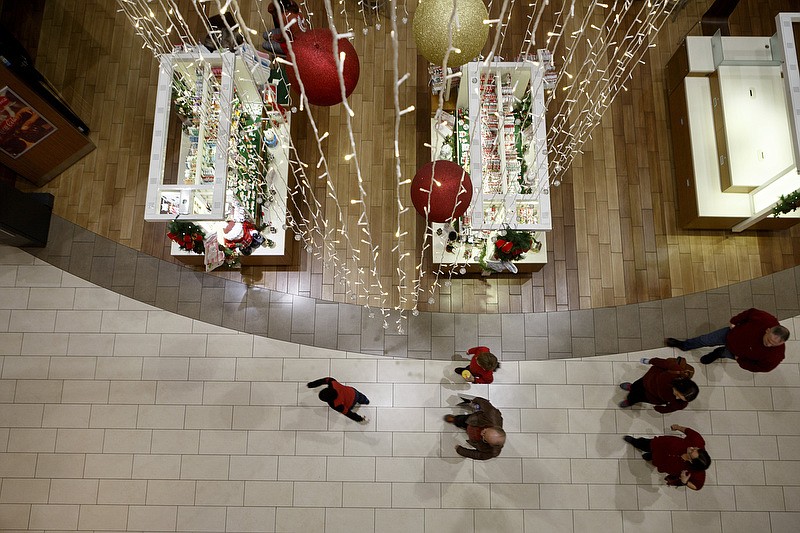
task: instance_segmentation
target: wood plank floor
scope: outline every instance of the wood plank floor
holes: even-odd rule
[[[553,189],[554,230],[548,235],[549,263],[539,273],[509,277],[453,279],[449,287],[440,287],[431,305],[425,292],[419,307],[423,310],[497,313],[568,310],[628,304],[692,293],[762,276],[800,263],[800,230],[761,232],[684,231],[676,227],[676,200],[664,82],[664,66],[685,34],[699,34],[698,20],[712,0],[690,0],[674,21],[667,21],[647,57],[647,64],[636,68],[628,90],[618,97],[558,188]],[[106,0],[51,0],[45,4],[36,65],[90,126],[97,149],[42,189],[56,196],[55,213],[94,232],[159,257],[168,255],[164,224],[144,223],[143,214],[155,94],[156,62],[113,2]],[[410,291],[397,289],[396,255],[389,253],[395,243],[394,161],[392,147],[394,119],[389,21],[382,18],[382,29],[362,34],[363,23],[351,12],[349,17],[357,36],[354,42],[361,61],[361,80],[350,101],[355,113],[352,124],[368,197],[366,208],[371,223],[373,243],[381,246],[378,268],[389,305],[397,305]],[[404,116],[400,133],[403,175],[410,178],[425,159],[430,105],[424,61],[416,56],[410,21],[398,31],[400,72],[412,75],[401,89],[401,106],[416,105],[418,112]],[[350,301],[344,285],[337,283],[331,265],[322,255],[303,252],[297,268],[251,267],[218,275],[281,291],[335,301]],[[345,221],[357,246],[360,205],[351,206],[348,199],[357,197],[354,161],[343,160],[350,151],[343,107],[314,108],[311,112],[321,131],[331,131],[324,145]],[[792,9],[793,0],[742,0],[730,24],[734,35],[771,35],[774,31],[774,14]],[[319,155],[304,113],[294,115],[293,135],[299,155],[313,169]],[[516,4],[501,55],[515,57],[525,33],[527,5]],[[400,217],[402,230],[409,232],[399,252],[413,252],[421,232],[420,220],[412,210]],[[371,266],[368,253],[362,252],[360,261],[351,259],[344,243],[339,243],[340,256],[352,273],[354,285]],[[265,4],[256,0],[239,0],[243,12],[254,24]],[[403,264],[408,286],[414,277],[414,253]],[[317,26],[322,25],[322,1],[311,0]],[[336,219],[335,203],[323,199],[327,218]],[[323,180],[314,180],[317,198],[327,198]],[[552,12],[545,17],[539,31],[546,32]],[[188,0],[176,2],[188,10]]]

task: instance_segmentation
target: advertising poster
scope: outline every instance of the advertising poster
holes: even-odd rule
[[[0,88],[0,150],[14,159],[18,158],[57,129],[54,125],[44,118],[23,99],[14,92],[7,86]]]

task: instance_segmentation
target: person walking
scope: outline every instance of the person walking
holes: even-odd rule
[[[331,377],[326,377],[306,383],[308,388],[314,388],[323,385],[327,386],[318,393],[319,399],[326,403],[334,410],[343,414],[354,421],[361,423],[367,423],[368,419],[358,414],[352,410],[357,404],[366,405],[370,403],[369,399],[362,393],[353,387],[347,386],[340,383]]]
[[[696,398],[699,392],[698,386],[690,379],[694,373],[694,368],[687,364],[683,357],[677,358],[644,358],[640,360],[643,364],[652,365],[642,378],[632,383],[626,382],[619,384],[620,388],[628,392],[626,399],[619,403],[619,407],[626,408],[640,402],[655,404],[655,410],[662,414],[684,409],[688,403]]]
[[[741,368],[753,372],[768,372],[776,368],[785,357],[785,343],[790,335],[789,330],[779,324],[777,318],[766,312],[755,308],[751,308],[731,318],[729,326],[704,335],[684,340],[673,338],[665,339],[665,345],[685,351],[708,346],[719,346],[699,359],[702,364],[709,364],[720,358],[734,359]]]
[[[497,409],[486,399],[479,397],[468,399],[462,397],[462,401],[458,405],[473,411],[468,415],[455,415],[449,414],[444,417],[444,421],[466,430],[468,436],[467,443],[475,449],[471,449],[458,444],[455,448],[457,453],[462,456],[476,460],[486,460],[499,456],[506,440],[506,434],[502,427],[503,421],[501,412]]]
[[[493,382],[493,372],[499,368],[500,364],[496,356],[490,352],[489,348],[484,346],[478,346],[468,350],[466,354],[473,355],[467,367],[458,367],[454,369],[455,373],[461,375],[468,382],[479,384],[489,384]]]
[[[668,486],[686,486],[693,490],[700,490],[704,484],[707,470],[712,462],[705,448],[705,441],[699,433],[692,429],[674,423],[670,429],[684,433],[685,437],[670,435],[660,436],[653,438],[638,438],[628,435],[624,436],[625,441],[643,452],[642,458],[652,463],[659,472],[668,474],[665,479]]]

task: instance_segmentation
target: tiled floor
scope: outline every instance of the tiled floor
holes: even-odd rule
[[[0,247],[0,452],[0,530],[257,531],[464,532],[639,531],[795,532],[800,520],[800,343],[790,340],[788,360],[770,374],[752,375],[729,363],[697,369],[702,396],[685,411],[664,416],[645,409],[621,410],[614,405],[623,396],[615,384],[641,374],[640,352],[578,360],[505,361],[492,386],[470,386],[469,393],[486,396],[502,410],[510,439],[501,457],[477,463],[456,456],[452,446],[464,438],[440,421],[466,386],[452,379],[455,363],[433,360],[391,359],[302,345],[236,332],[152,307],[88,283],[14,248]],[[669,487],[620,439],[624,433],[661,434],[674,422],[703,432],[714,460],[706,487],[698,493]],[[362,410],[372,421],[360,426],[320,405],[304,382],[328,374],[359,387],[373,402]],[[800,317],[783,321],[794,333],[800,325]],[[645,353],[667,355],[671,351],[662,347]]]
[[[320,300],[252,286],[187,269],[137,251],[95,234],[55,215],[52,220],[48,247],[30,250],[38,257],[74,275],[142,302],[190,318],[240,331],[326,349],[421,359],[450,360],[454,350],[462,350],[480,344],[502,353],[504,360],[539,360],[611,354],[660,347],[665,336],[679,337],[697,335],[726,325],[732,315],[754,306],[769,311],[781,319],[800,315],[800,266],[756,279],[686,296],[615,307],[544,313],[516,313],[494,314],[420,312],[418,316],[409,315],[403,322],[403,334],[396,329],[397,314],[389,317],[386,330],[381,312],[356,305]]]

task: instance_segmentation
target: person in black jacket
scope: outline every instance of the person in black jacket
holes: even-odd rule
[[[323,385],[327,386],[319,392],[318,397],[336,411],[340,412],[349,418],[360,423],[367,423],[368,419],[358,414],[352,410],[356,404],[367,405],[370,403],[369,399],[363,394],[355,388],[341,384],[332,377],[326,377],[312,381],[307,384],[308,388],[313,388]]]

